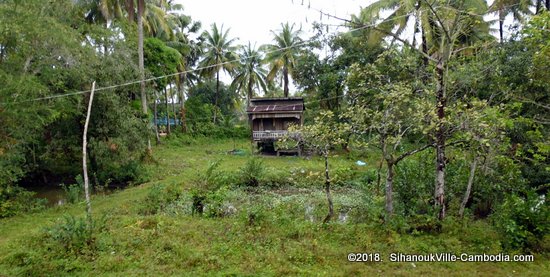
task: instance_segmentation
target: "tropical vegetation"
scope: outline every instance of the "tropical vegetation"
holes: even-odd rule
[[[549,275],[550,209],[548,202],[550,183],[550,1],[375,1],[348,18],[340,18],[344,31],[334,32],[322,19],[314,24],[312,37],[289,21],[271,32],[274,41],[263,46],[241,41],[221,22],[205,28],[176,1],[128,0],[92,0],[27,1],[0,0],[0,235],[0,276],[121,275],[401,275]],[[304,157],[278,157],[262,155],[251,141],[246,109],[254,97],[303,97],[305,104],[305,124],[289,126],[290,134],[274,144],[276,148],[299,147]],[[473,263],[442,263],[388,262],[389,253],[523,254],[533,262]],[[348,253],[366,253],[366,258],[382,257],[382,262],[348,262]],[[57,189],[62,197],[53,204],[36,193],[45,189]]]

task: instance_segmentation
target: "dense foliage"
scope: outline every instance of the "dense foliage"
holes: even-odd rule
[[[182,178],[177,182],[152,186],[127,215],[144,217],[136,226],[156,232],[163,216],[183,215],[192,218],[239,218],[235,226],[245,231],[289,226],[313,237],[314,222],[323,222],[327,237],[336,222],[346,223],[348,212],[355,217],[353,223],[382,229],[391,234],[410,235],[452,233],[466,245],[485,249],[547,253],[549,248],[550,128],[550,22],[549,1],[507,3],[479,1],[376,1],[342,22],[349,31],[334,33],[323,22],[315,23],[316,34],[308,40],[295,24],[282,23],[279,30],[272,30],[273,43],[257,47],[238,45],[228,26],[214,24],[205,29],[173,1],[61,0],[46,4],[38,0],[0,2],[0,218],[32,213],[45,208],[45,201],[35,199],[25,186],[63,186],[69,203],[77,205],[82,199],[82,137],[93,81],[97,82],[88,130],[87,161],[91,183],[97,189],[145,183],[153,170],[160,170],[165,157],[153,154],[154,149],[186,149],[201,145],[200,154],[169,159],[182,166],[178,171],[155,175],[157,181],[194,172],[194,178]],[[283,97],[302,96],[306,104],[305,126],[291,126],[289,135],[274,146],[298,148],[307,155],[321,154],[321,169],[311,170],[293,166],[293,160],[281,167],[268,167],[261,158],[239,156],[255,152],[236,148],[235,141],[251,136],[245,108],[255,96]],[[54,248],[52,259],[90,258],[108,248],[110,235],[101,221],[70,216],[45,231],[35,253]],[[233,148],[221,151],[225,158],[237,161],[229,170],[205,157],[214,153],[211,147],[196,143],[204,138],[233,139]],[[477,221],[491,231],[480,238],[497,237],[492,245],[455,233],[472,232],[467,225]],[[305,190],[313,197],[308,201],[304,195],[273,196],[275,190]],[[294,224],[303,214],[290,210],[291,205],[305,205],[307,224]],[[17,255],[7,259],[35,274],[34,268]],[[504,21],[510,14],[516,26],[505,35]],[[498,25],[498,37],[491,34],[491,24]],[[488,13],[499,16],[496,22],[488,21]],[[166,146],[151,147],[151,138]]]

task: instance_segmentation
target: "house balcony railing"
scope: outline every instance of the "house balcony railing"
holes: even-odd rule
[[[285,130],[268,130],[264,131],[253,131],[253,139],[254,141],[267,140],[276,140],[280,139],[289,134],[289,132]],[[290,134],[291,138],[297,136],[297,134]]]

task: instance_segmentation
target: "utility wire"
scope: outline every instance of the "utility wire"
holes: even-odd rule
[[[165,75],[144,79],[143,82],[148,82],[184,74],[207,69],[231,63],[235,63],[243,59],[239,58],[233,60],[206,66]],[[79,91],[61,94],[47,96],[31,99],[19,101],[9,102],[4,102],[0,103],[2,105],[25,103],[43,100],[47,100],[60,98],[87,93],[92,90],[82,90]],[[342,35],[347,33],[351,33],[360,30],[375,26],[385,21],[390,20],[394,20],[397,18],[408,16],[415,12],[411,12],[411,13],[389,19],[384,20],[380,22],[361,26],[344,32],[334,32],[334,34]],[[96,93],[101,92],[108,90],[126,86],[138,84],[142,82],[142,80],[135,80],[120,84],[103,87],[96,88],[95,91]],[[259,54],[260,55],[264,54],[269,55],[269,54],[287,50],[293,48],[297,47],[304,46],[315,40],[313,39],[308,39],[294,45],[269,51]]]
[[[239,61],[243,59],[239,58],[233,60],[206,66],[165,75],[139,80],[130,81],[125,83],[96,88],[94,92],[102,92],[106,90],[115,89],[121,87],[138,84],[142,82],[148,82],[184,74],[207,69]],[[69,96],[78,95],[90,92],[92,90],[82,90],[79,91],[61,94],[46,96],[26,100],[0,103],[2,106],[13,104],[25,103],[43,100],[47,100],[67,97]],[[351,33],[367,28],[376,26],[387,21],[392,21],[403,17],[407,17],[414,14],[419,11],[414,11],[403,15],[385,19],[375,23],[363,25],[343,32],[335,32],[332,34],[341,35]],[[314,41],[314,39],[308,39],[294,45],[262,53],[258,55],[266,54],[266,55],[277,52],[286,50],[297,47],[304,46],[308,43]],[[444,8],[451,9],[471,15],[478,16],[483,16],[454,8],[442,6],[444,7],[436,7],[433,9]],[[512,4],[504,7],[512,7],[520,4]],[[327,14],[334,18],[339,18],[338,16]],[[485,13],[486,14],[493,13],[493,11]],[[425,11],[430,9],[424,9]],[[249,58],[255,58],[256,56]]]

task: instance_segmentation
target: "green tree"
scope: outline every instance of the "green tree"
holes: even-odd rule
[[[145,53],[147,69],[156,77],[162,77],[155,80],[155,95],[160,92],[164,92],[166,111],[167,128],[169,131],[169,122],[168,95],[166,87],[168,85],[170,78],[161,76],[178,73],[178,66],[182,61],[181,54],[176,50],[168,46],[161,40],[154,38],[148,38],[145,42]],[[159,100],[158,96],[155,100],[155,124],[157,124],[157,103]],[[159,143],[159,139],[157,135],[157,143]],[[157,131],[158,127],[156,127]]]
[[[417,134],[428,133],[430,127],[423,123],[431,116],[428,94],[415,94],[413,88],[407,82],[391,77],[391,71],[383,71],[385,64],[391,64],[398,68],[407,62],[397,54],[395,49],[390,49],[381,55],[373,64],[362,66],[356,64],[351,67],[348,79],[350,97],[354,99],[354,105],[350,106],[343,116],[349,120],[353,133],[358,137],[360,141],[368,146],[372,145],[380,149],[387,168],[385,192],[385,206],[388,217],[393,215],[394,211],[393,197],[394,189],[395,167],[403,160],[408,157],[433,146],[432,142],[414,141],[406,145],[407,138]]]
[[[328,213],[324,220],[324,224],[330,222],[334,215],[333,201],[331,194],[331,183],[329,161],[330,151],[344,142],[343,135],[349,131],[350,127],[349,124],[341,123],[332,111],[323,111],[316,117],[311,125],[306,125],[301,127],[295,126],[289,126],[289,135],[283,140],[287,142],[294,140],[298,141],[298,147],[302,147],[311,149],[321,154],[324,160],[325,173],[324,176],[324,188],[327,199],[328,207]]]
[[[254,88],[261,89],[265,92],[267,91],[267,78],[265,69],[262,68],[263,58],[260,52],[251,46],[249,41],[249,43],[246,47],[242,47],[240,57],[240,63],[236,68],[236,72],[231,85],[237,92],[242,91],[246,91],[247,107],[249,104],[251,99],[254,95]]]
[[[236,48],[233,44],[236,40],[236,38],[229,39],[229,29],[224,31],[223,26],[219,29],[216,24],[212,24],[210,32],[204,32],[203,35],[205,39],[205,49],[204,56],[199,65],[202,67],[201,75],[209,77],[215,76],[216,80],[216,92],[214,102],[215,107],[218,108],[218,102],[220,83],[219,77],[220,71],[223,70],[229,73],[233,73],[237,56],[235,52]],[[213,122],[216,123],[217,112],[215,110],[213,118]]]
[[[448,77],[449,63],[458,56],[478,47],[475,42],[479,40],[486,41],[486,37],[475,35],[479,33],[486,34],[487,25],[483,20],[482,15],[487,9],[486,4],[480,1],[453,3],[438,1],[432,3],[425,1],[427,16],[431,21],[428,29],[431,39],[431,45],[428,52],[422,50],[418,52],[424,59],[432,64],[434,69],[433,76],[433,84],[435,88],[435,105],[436,117],[431,135],[435,143],[436,157],[435,203],[438,210],[438,218],[443,219],[446,213],[445,188],[445,168],[447,161],[446,152],[447,140],[451,134],[447,112],[448,100]],[[370,28],[383,36],[380,37],[390,37],[413,49],[417,49],[406,40],[399,33],[385,27],[386,21],[380,22]],[[379,13],[374,15],[380,17]],[[470,12],[461,12],[466,10]]]
[[[279,72],[282,72],[284,93],[284,97],[289,97],[289,76],[293,76],[296,65],[301,48],[304,44],[304,41],[300,38],[301,30],[294,30],[295,24],[290,25],[286,22],[285,24],[281,24],[282,30],[278,33],[271,31],[274,36],[274,44],[269,44],[262,47],[267,52],[266,59],[270,64],[270,70],[267,78],[270,82],[276,77]]]

